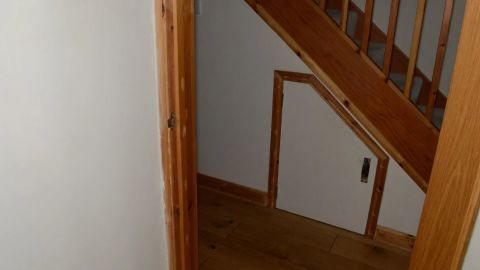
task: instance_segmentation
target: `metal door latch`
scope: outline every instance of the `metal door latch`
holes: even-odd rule
[[[171,113],[167,121],[167,125],[169,129],[172,129],[175,125],[175,117],[173,113]]]
[[[363,163],[361,174],[361,182],[364,183],[368,183],[368,178],[370,169],[371,159],[365,157]]]

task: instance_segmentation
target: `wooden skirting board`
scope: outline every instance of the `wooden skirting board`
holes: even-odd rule
[[[267,206],[268,197],[266,192],[264,192],[248,187],[247,187],[217,178],[198,173],[197,176],[199,188],[200,187],[212,189],[222,193],[230,195],[248,202],[263,206]],[[376,242],[400,248],[407,251],[411,251],[416,237],[381,226],[376,227],[375,235],[373,239]],[[364,236],[368,238],[372,238],[368,235]]]
[[[397,247],[403,249],[407,251],[411,251],[413,249],[415,241],[415,236],[403,233],[386,227],[378,226],[375,235],[374,239],[376,242],[383,243]]]
[[[240,185],[227,181],[199,173],[197,176],[198,185],[204,187],[212,189],[231,195],[252,203],[263,206],[267,206],[267,193],[251,188]]]

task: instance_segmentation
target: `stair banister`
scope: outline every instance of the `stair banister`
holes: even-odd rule
[[[393,52],[395,43],[396,28],[398,19],[399,7],[400,0],[392,0],[390,14],[388,27],[386,44],[384,58],[383,72],[385,77],[385,81],[388,81],[389,79],[391,69]]]
[[[428,102],[426,112],[426,117],[430,120],[432,120],[435,107],[436,99],[440,84],[442,72],[446,51],[446,46],[448,39],[452,16],[454,3],[454,0],[445,0],[445,4],[442,24],[440,34],[436,57],[431,86],[429,93]]]
[[[346,33],[347,27],[348,18],[348,14],[350,2],[350,0],[343,0],[342,7],[341,24],[340,23],[341,29],[344,33]]]
[[[407,72],[406,83],[404,91],[404,95],[409,99],[410,99],[412,87],[418,56],[423,25],[423,21],[425,13],[426,4],[426,0],[418,0],[417,10],[414,29],[411,44],[409,62]]]
[[[365,6],[365,15],[363,25],[363,34],[361,46],[361,51],[368,55],[368,49],[370,38],[371,29],[372,23],[373,12],[374,2],[373,0],[367,0]]]

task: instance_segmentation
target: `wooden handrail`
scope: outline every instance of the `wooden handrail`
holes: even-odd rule
[[[409,99],[410,99],[415,70],[416,68],[417,61],[420,44],[424,17],[425,14],[426,0],[418,0],[417,11],[414,29],[411,45],[410,52],[409,63],[406,76],[406,83],[404,91],[404,95]]]
[[[383,72],[385,77],[385,81],[388,81],[391,69],[393,52],[394,48],[396,29],[398,19],[399,7],[400,0],[392,0],[390,14],[387,36],[384,58]]]
[[[368,49],[370,37],[372,22],[373,13],[374,1],[372,0],[368,0],[366,1],[365,10],[365,15],[363,25],[363,36],[361,46],[361,51],[368,55]]]
[[[347,30],[348,12],[349,8],[350,0],[343,0],[342,9],[341,22],[340,26],[341,30],[345,33]]]
[[[426,116],[430,121],[433,117],[433,114],[435,106],[437,94],[439,89],[442,71],[446,52],[446,46],[448,39],[452,16],[454,3],[454,0],[445,0],[445,5],[442,24],[441,29],[437,51],[434,69],[432,79],[431,88],[430,88],[427,106],[426,112]]]

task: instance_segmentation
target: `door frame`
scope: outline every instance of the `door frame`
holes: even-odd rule
[[[158,92],[160,111],[160,133],[162,160],[165,188],[164,194],[165,206],[165,216],[168,236],[169,266],[170,270],[185,270],[198,269],[197,194],[196,165],[196,133],[195,74],[195,31],[194,0],[155,0],[156,46],[157,56]]]
[[[268,186],[268,206],[271,208],[276,208],[279,177],[279,170],[281,146],[282,120],[283,112],[284,90],[284,82],[293,82],[307,84],[315,91],[338,116],[353,132],[372,153],[377,159],[377,165],[370,203],[367,221],[365,229],[365,236],[372,239],[375,237],[381,204],[387,173],[389,161],[389,157],[364,129],[325,87],[314,75],[296,72],[274,70],[274,77],[271,130],[269,167]]]
[[[419,229],[410,265],[411,270],[426,270],[459,269],[462,265],[480,205],[480,114],[478,107],[480,103],[480,69],[476,68],[480,63],[480,51],[476,48],[480,41],[480,32],[476,29],[480,22],[480,2],[473,0],[467,0],[466,10],[450,92],[437,152]],[[190,270],[198,268],[196,175],[195,132],[195,51],[194,0],[155,0],[157,60],[158,65],[162,160],[165,182],[166,220],[168,233],[170,270]]]

